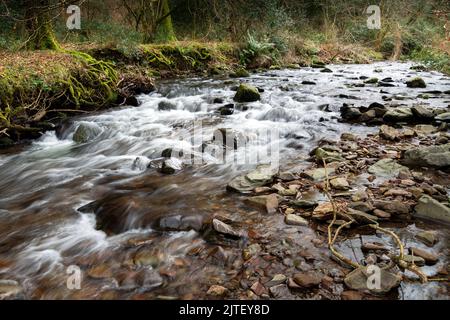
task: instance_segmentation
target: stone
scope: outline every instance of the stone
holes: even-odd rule
[[[379,177],[392,178],[397,177],[400,172],[402,171],[406,171],[410,170],[406,167],[396,162],[395,160],[391,159],[384,159],[380,160],[376,163],[368,168],[368,172]]]
[[[418,77],[412,79],[407,81],[406,83],[407,87],[412,88],[426,88],[427,86],[425,82],[422,78]]]
[[[328,68],[324,68],[319,72],[324,73],[332,73],[334,72],[330,69]]]
[[[203,217],[200,215],[192,215],[188,216],[178,215],[173,216],[165,216],[160,218],[156,223],[155,228],[162,231],[187,231],[191,230],[200,231],[203,226]]]
[[[364,224],[375,224],[378,219],[379,218],[375,216],[367,213],[349,208],[347,208],[347,214],[349,215],[359,223]]]
[[[253,257],[259,254],[262,250],[261,246],[258,244],[253,244],[249,246],[243,251],[243,257],[245,261],[249,260]]]
[[[373,212],[374,215],[381,219],[389,219],[391,218],[391,214],[379,209],[375,209]]]
[[[235,237],[237,238],[242,236],[243,235],[239,232],[235,231],[232,227],[225,223],[217,219],[213,219],[212,225],[213,223],[213,228],[216,232],[233,237]]]
[[[22,293],[23,289],[22,288],[18,282],[13,280],[0,280],[0,300],[8,298],[13,298],[21,293]]]
[[[240,103],[249,102],[254,102],[260,100],[261,97],[259,92],[258,89],[250,85],[246,84],[241,84],[238,89],[236,94],[234,98],[235,101]]]
[[[389,126],[385,125],[382,125],[380,129],[379,135],[384,139],[393,141],[397,140],[400,134],[398,130]]]
[[[403,164],[414,167],[429,167],[442,168],[450,166],[450,144],[445,144],[445,145],[425,147],[416,148],[405,151],[403,159]]]
[[[261,295],[267,294],[267,289],[258,281],[252,285],[250,289],[258,296],[263,296]]]
[[[374,201],[374,207],[380,210],[382,210],[389,213],[398,215],[401,214],[408,214],[410,211],[410,206],[405,204],[403,201],[393,200],[378,200]]]
[[[337,152],[333,151],[328,151],[322,148],[317,148],[315,152],[315,156],[317,160],[321,163],[324,161],[327,163],[333,162],[336,161],[344,161],[344,160],[341,155]]]
[[[250,75],[250,73],[246,70],[243,68],[239,68],[234,72],[230,74],[230,77],[235,78],[240,78],[249,77]]]
[[[333,168],[328,167],[327,169],[323,168],[314,169],[310,170],[304,171],[304,175],[308,178],[309,178],[315,181],[322,181],[326,178],[326,174],[327,172],[329,176],[333,174],[335,171],[335,169]]]
[[[370,202],[364,201],[365,202],[362,201],[358,202],[351,202],[349,205],[349,207],[355,210],[361,211],[367,213],[371,212],[374,209]]]
[[[384,114],[383,119],[386,122],[396,123],[401,122],[408,122],[413,118],[413,114],[410,108],[404,107],[398,107],[394,108],[391,108]]]
[[[439,221],[450,224],[450,208],[439,202],[428,195],[424,195],[419,199],[418,203],[414,209],[413,216],[433,220]]]
[[[242,193],[251,193],[254,189],[258,187],[262,187],[272,182],[274,178],[278,173],[278,169],[274,168],[269,165],[261,165],[255,170],[245,175],[239,176],[234,179],[228,184],[227,189],[231,191]]]
[[[438,256],[425,250],[413,247],[414,248],[409,248],[410,254],[415,256],[423,258],[428,265],[433,265],[437,263],[438,261]]]
[[[345,104],[341,108],[340,110],[341,116],[343,119],[348,121],[355,120],[359,119],[361,116],[362,115],[358,108]]]
[[[303,200],[299,199],[301,200],[294,200],[290,202],[290,205],[298,208],[305,209],[310,209],[315,207],[318,205],[317,202],[311,201]]]
[[[288,225],[302,226],[306,226],[308,225],[308,221],[301,217],[293,214],[287,214],[285,218],[285,223]]]
[[[161,172],[161,173],[170,175],[175,173],[178,171],[182,170],[183,166],[183,165],[182,161],[176,158],[171,158],[166,160],[162,163]]]
[[[368,194],[363,190],[358,190],[353,194],[351,198],[353,202],[357,202],[364,201],[368,200]]]
[[[419,266],[424,266],[425,264],[425,260],[422,258],[418,256],[412,255],[404,255],[403,260],[409,264],[413,264]]]
[[[97,124],[93,123],[81,123],[77,128],[74,133],[73,136],[73,141],[80,144],[89,142],[93,140],[101,134],[102,130]]]
[[[177,108],[177,103],[172,101],[166,100],[162,100],[164,101],[159,102],[158,106],[158,110],[161,111],[167,111],[176,110]]]
[[[267,288],[268,287],[276,286],[282,284],[286,282],[287,278],[285,275],[281,274],[277,274],[267,283],[266,284]]]
[[[305,273],[300,273],[295,275],[292,279],[296,282],[295,283],[304,288],[309,288],[318,286],[321,282],[323,277],[324,276],[319,273],[315,272],[303,272]]]
[[[275,194],[271,194],[269,195],[265,195],[252,197],[247,199],[246,201],[250,204],[258,207],[259,208],[263,209],[269,214],[273,214],[277,212],[279,204],[278,196]]]
[[[326,220],[330,219],[333,215],[333,206],[330,202],[326,202],[326,203],[319,204],[314,210],[312,216],[314,219],[321,220]]]
[[[218,297],[222,297],[226,295],[228,293],[228,289],[222,286],[216,285],[214,285],[210,287],[207,292],[207,295]]]
[[[396,197],[398,196],[410,198],[412,197],[412,193],[408,192],[407,190],[401,189],[390,189],[384,193],[384,196],[391,196]]]
[[[91,268],[87,271],[88,276],[94,279],[98,279],[111,278],[113,275],[111,268],[107,265],[105,264],[100,264],[102,265],[98,265]]]
[[[269,288],[270,295],[275,299],[291,299],[292,296],[287,285],[283,284],[279,284],[281,285],[274,286]]]
[[[415,131],[411,129],[407,128],[405,128],[400,132],[400,136],[399,137],[403,139],[409,139],[415,137],[417,135]]]
[[[371,266],[367,266],[356,269],[347,275],[344,280],[345,285],[349,288],[353,290],[364,291],[368,290],[374,293],[384,294],[399,286],[401,282],[402,278],[394,274],[383,269],[380,269],[380,288],[368,288],[368,283],[371,282],[367,280],[373,273],[373,271],[369,272],[368,268]]]
[[[433,119],[434,117],[434,116],[433,112],[423,106],[419,106],[421,105],[417,106],[413,106],[411,110],[413,114],[416,119],[421,120],[429,121]]]
[[[437,132],[438,129],[432,125],[426,124],[420,124],[422,125],[417,125],[414,127],[414,131],[419,135],[428,135]]]
[[[350,186],[348,182],[345,178],[335,178],[330,180],[330,183],[333,189],[340,190],[346,190],[350,189]]]
[[[385,246],[383,244],[379,243],[365,242],[367,243],[363,243],[363,244],[361,247],[362,250],[365,251],[385,251],[387,250]]]
[[[437,232],[433,231],[421,231],[423,232],[419,232],[415,237],[422,242],[428,246],[432,247],[433,246],[439,241],[438,237]]]
[[[156,254],[155,253],[145,249],[141,249],[134,255],[133,260],[134,265],[141,267],[141,266],[148,267],[157,268],[160,263],[160,257]]]
[[[363,299],[363,295],[358,291],[355,291],[350,290],[342,292],[341,297],[342,300],[346,301],[361,300]]]
[[[375,78],[370,78],[364,81],[365,84],[377,84],[379,81],[379,79],[374,77]]]
[[[341,136],[341,140],[346,141],[357,141],[358,139],[356,135],[349,133],[343,133]]]
[[[436,121],[445,122],[449,123],[450,121],[450,112],[444,112],[446,113],[442,113],[436,116],[435,119]]]

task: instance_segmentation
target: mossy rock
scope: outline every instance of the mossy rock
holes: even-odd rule
[[[406,82],[407,86],[407,87],[412,88],[426,88],[427,86],[425,82],[422,78],[418,77],[413,79],[412,79]]]
[[[230,74],[230,77],[235,78],[240,78],[249,77],[250,75],[250,73],[246,70],[243,68],[239,68],[234,72]]]
[[[73,136],[73,140],[77,143],[86,143],[93,140],[94,139],[101,133],[101,129],[98,125],[90,123],[83,123],[78,126]]]
[[[367,80],[363,82],[366,84],[376,84],[380,81],[379,80],[378,78],[369,78],[371,79],[367,79]]]
[[[254,102],[260,100],[261,97],[259,92],[257,88],[247,84],[241,84],[238,89],[234,99],[237,102],[243,103],[244,102]]]
[[[14,145],[14,141],[8,137],[0,137],[0,149],[2,148],[6,148],[11,146]]]

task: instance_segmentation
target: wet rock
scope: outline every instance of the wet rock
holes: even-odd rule
[[[240,78],[249,77],[250,75],[250,73],[246,70],[243,68],[239,68],[234,72],[230,74],[230,77],[235,78]]]
[[[11,139],[7,137],[0,137],[0,149],[3,148],[7,148],[14,145],[14,141]]]
[[[358,108],[347,105],[345,105],[340,109],[341,117],[345,120],[350,121],[354,121],[358,120],[361,116],[362,114],[359,110]]]
[[[102,265],[98,265],[91,268],[87,271],[88,276],[94,279],[101,279],[110,278],[113,276],[112,269],[106,264],[100,264]]]
[[[224,128],[220,128],[216,130],[215,130],[213,134],[213,141],[217,144],[222,147],[227,147],[231,149],[237,150],[240,147],[245,145],[246,139],[245,135],[241,132],[232,129]]]
[[[379,135],[384,139],[393,141],[397,140],[400,134],[398,130],[389,126],[385,125],[382,125],[380,129]]]
[[[288,286],[284,284],[280,284],[280,285],[270,287],[269,290],[271,296],[275,299],[291,299],[292,295],[289,290]]]
[[[321,181],[325,179],[326,178],[326,174],[327,172],[329,176],[335,172],[335,168],[328,167],[327,169],[323,168],[314,169],[305,171],[303,174],[308,178],[309,178],[315,181]]]
[[[409,166],[416,167],[431,167],[442,168],[450,166],[450,144],[446,144],[444,145],[427,147],[423,147],[412,149],[407,150],[404,154],[403,163]]]
[[[396,123],[401,122],[408,122],[413,118],[413,114],[410,108],[404,107],[399,107],[395,108],[391,108],[384,114],[383,119],[386,122]]]
[[[13,298],[20,294],[23,290],[19,283],[17,281],[11,280],[0,280],[0,300],[5,299]]]
[[[425,260],[422,258],[418,256],[412,255],[404,255],[403,260],[409,264],[413,264],[419,266],[424,266],[425,264]]]
[[[162,100],[158,105],[158,110],[161,111],[167,111],[176,110],[177,108],[177,103],[172,101],[166,100]]]
[[[321,163],[324,161],[327,163],[338,161],[344,161],[344,160],[341,155],[337,152],[333,151],[328,151],[322,148],[317,148],[315,152],[315,156],[317,160]]]
[[[243,251],[243,257],[246,261],[256,256],[262,251],[262,247],[258,244],[253,244],[249,246]]]
[[[304,80],[306,81],[302,81],[302,84],[305,85],[316,85],[316,82],[310,81]]]
[[[235,101],[240,103],[249,102],[254,102],[260,100],[261,97],[259,92],[258,89],[250,85],[246,84],[241,84],[238,89],[236,94],[234,98]]]
[[[437,121],[450,123],[450,112],[444,112],[446,113],[442,113],[436,116],[435,119]]]
[[[220,108],[219,107],[219,112],[222,116],[226,116],[234,114],[234,104],[229,104],[224,106]]]
[[[415,237],[422,242],[428,246],[432,247],[433,246],[439,241],[438,237],[437,232],[433,231],[421,231],[423,232],[419,232]]]
[[[394,160],[392,159],[383,159],[368,168],[368,172],[377,176],[389,178],[390,177],[392,178],[398,176],[398,174],[402,171],[406,171],[410,170],[405,166],[401,165]]]
[[[167,160],[166,160],[162,163],[161,172],[161,173],[171,175],[171,174],[175,174],[177,171],[181,171],[183,169],[183,165],[182,161],[176,158],[171,158]]]
[[[357,141],[358,139],[359,138],[355,135],[350,133],[343,133],[341,136],[341,140],[346,141]]]
[[[177,215],[175,216],[163,217],[159,219],[155,227],[156,229],[164,231],[187,231],[191,230],[200,231],[203,226],[203,217],[200,215],[187,216]]]
[[[380,81],[379,80],[378,78],[370,78],[366,80],[363,82],[366,84],[376,84]]]
[[[281,274],[277,274],[267,283],[266,284],[267,288],[268,287],[276,286],[282,284],[286,282],[287,278],[285,275]]]
[[[267,295],[267,289],[258,281],[252,285],[250,289],[258,296]]]
[[[351,290],[342,292],[341,297],[342,300],[347,301],[357,300],[361,300],[363,299],[363,295],[358,291],[349,291]]]
[[[368,199],[368,194],[363,190],[358,190],[353,194],[351,198],[353,202],[359,202],[364,201]],[[364,211],[363,209],[362,211]]]
[[[407,87],[412,88],[426,88],[427,86],[425,82],[422,78],[418,77],[416,77],[406,82],[407,86]]]
[[[292,206],[294,206],[298,208],[305,209],[310,209],[315,207],[318,205],[317,202],[304,200],[294,200],[290,202],[291,207]]]
[[[274,168],[269,165],[262,165],[255,170],[245,175],[237,177],[230,182],[227,187],[227,190],[242,193],[248,193],[252,192],[255,188],[262,187],[272,182],[274,178],[278,173],[278,169]]]
[[[161,260],[159,255],[147,249],[141,249],[134,255],[133,259],[133,263],[137,266],[143,266],[155,268],[160,264]]]
[[[380,288],[368,288],[368,284],[372,283],[368,279],[373,273],[373,271],[369,273],[368,267],[363,267],[354,270],[345,277],[344,282],[346,286],[353,290],[364,291],[368,290],[374,293],[378,293],[382,294],[386,293],[399,286],[401,282],[401,278],[398,276],[383,269],[380,269]]]
[[[81,123],[77,128],[74,134],[73,135],[73,141],[77,143],[86,143],[93,140],[98,136],[100,135],[102,131],[100,127],[97,124],[93,123]]]
[[[314,210],[312,216],[314,219],[321,220],[326,220],[330,219],[333,215],[333,206],[330,202],[326,202],[326,203],[319,204]]]
[[[292,214],[287,214],[285,218],[285,222],[287,225],[306,226],[308,225],[308,221],[305,219],[299,216]]]
[[[389,219],[391,218],[391,214],[379,209],[375,209],[373,212],[374,215],[381,219]]]
[[[292,278],[294,279],[295,283],[304,288],[310,288],[318,286],[321,283],[323,276],[322,274],[315,272],[307,272],[309,273],[304,272],[306,273],[301,273],[297,274]]]
[[[225,296],[228,292],[228,289],[222,286],[216,285],[214,285],[210,287],[207,292],[207,295],[217,297],[221,297]]]
[[[433,120],[434,116],[433,112],[422,106],[414,106],[411,110],[416,119],[424,121],[429,121]]]
[[[382,210],[389,213],[398,215],[401,214],[408,214],[410,211],[410,206],[401,201],[395,200],[389,200],[391,201],[383,200],[378,200],[374,201],[374,207],[380,210]]]
[[[437,128],[432,125],[423,124],[421,125],[417,125],[414,127],[414,131],[419,135],[428,135],[437,132]]]
[[[436,137],[435,144],[437,145],[441,145],[448,144],[449,142],[449,138],[445,136],[442,136],[442,135],[437,138]]]
[[[450,224],[450,208],[442,204],[428,195],[424,195],[419,199],[418,203],[415,208],[413,215],[417,217],[428,219],[435,220]]]
[[[236,238],[238,238],[242,236],[243,235],[239,232],[235,231],[232,227],[225,223],[217,219],[213,219],[212,225],[213,223],[213,228],[216,232],[229,236]]]
[[[362,250],[365,251],[386,251],[387,249],[383,244],[379,243],[365,242],[367,243],[363,243],[363,244],[361,247]]]
[[[324,68],[319,72],[324,73],[332,73],[334,72],[330,69],[328,68]]]
[[[410,198],[412,197],[412,193],[409,192],[403,189],[390,189],[384,193],[384,195],[389,197],[390,196],[396,197],[399,196],[403,197]]]
[[[375,216],[367,213],[349,208],[347,210],[347,214],[349,215],[359,223],[362,224],[372,224],[378,220],[378,217]]]
[[[330,180],[330,183],[333,189],[340,190],[346,190],[350,189],[350,186],[348,182],[345,178],[335,178]]]
[[[433,265],[437,263],[438,261],[438,256],[428,251],[413,247],[409,249],[411,255],[419,257],[424,259],[427,265]]]
[[[256,206],[265,210],[268,214],[272,214],[276,213],[279,205],[278,195],[272,194],[270,195],[257,196],[246,199],[247,202],[252,205]]]

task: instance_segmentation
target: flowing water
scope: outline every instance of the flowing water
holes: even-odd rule
[[[233,115],[221,116],[217,109],[233,102],[234,88],[240,80],[198,78],[160,82],[156,92],[138,97],[142,104],[138,107],[126,107],[75,119],[57,134],[51,131],[28,146],[0,154],[0,279],[15,279],[23,285],[26,298],[43,299],[78,298],[82,299],[149,298],[203,298],[211,283],[229,283],[231,287],[246,287],[237,280],[243,262],[238,259],[229,262],[228,255],[238,255],[243,244],[226,243],[209,240],[195,231],[161,231],[153,228],[160,219],[179,215],[204,220],[217,215],[246,230],[275,252],[282,233],[301,246],[318,236],[306,227],[301,234],[283,225],[282,218],[267,216],[245,205],[241,197],[225,192],[226,184],[236,176],[271,160],[263,155],[251,163],[239,165],[232,161],[237,154],[251,155],[277,144],[280,152],[279,160],[282,169],[307,166],[308,153],[321,138],[334,139],[344,132],[367,134],[378,129],[339,123],[339,108],[345,103],[366,106],[373,102],[383,102],[383,96],[394,97],[390,104],[409,105],[420,103],[436,107],[447,107],[450,103],[450,96],[439,92],[450,90],[450,79],[438,73],[419,72],[428,85],[427,89],[408,89],[403,82],[419,73],[410,69],[412,64],[384,62],[370,65],[340,65],[330,66],[334,73],[321,73],[319,69],[275,70],[252,75],[244,81],[264,90],[261,101],[239,106]],[[196,156],[201,155],[199,142],[185,139],[201,125],[202,141],[211,141],[215,129],[228,128],[252,133],[276,129],[279,138],[269,141],[268,137],[253,139],[247,147],[227,152],[226,161],[218,161],[213,155],[203,158],[203,163],[187,164],[183,170],[173,175],[162,175],[157,169],[162,151],[168,148],[193,149]],[[396,298],[447,297],[440,286],[432,284],[427,291],[410,285]],[[81,123],[100,127],[101,133],[94,140],[81,144],[73,142],[72,135]],[[359,76],[383,78],[392,77],[394,87],[381,88],[371,85],[360,87],[351,85],[363,83]],[[67,279],[71,274],[69,266],[81,267],[82,273],[81,291],[67,288]],[[331,264],[327,250],[305,245],[307,249],[324,256],[323,265]],[[171,104],[172,110],[158,110],[161,101]],[[438,225],[441,233],[447,238],[448,230]],[[427,92],[428,99],[416,98],[422,92]],[[260,269],[269,268],[271,263],[268,259]],[[301,84],[306,81],[314,81],[315,85]],[[96,200],[96,206],[84,206]]]

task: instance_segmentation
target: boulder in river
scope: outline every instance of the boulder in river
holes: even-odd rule
[[[255,170],[247,174],[239,176],[232,180],[227,186],[227,190],[242,193],[250,193],[256,188],[264,186],[272,182],[274,178],[278,173],[278,169],[273,167],[269,165],[261,165]]]
[[[397,140],[400,134],[398,130],[390,126],[386,125],[383,125],[380,127],[380,131],[379,135],[384,139],[393,141]]]
[[[438,146],[422,147],[408,150],[404,153],[403,162],[406,165],[414,167],[431,167],[442,168],[450,166],[450,144],[446,144]]]
[[[217,219],[213,219],[212,223],[213,227],[213,229],[217,232],[231,237],[238,238],[242,236],[242,235],[240,232],[236,231],[229,225]]]
[[[383,119],[386,122],[396,123],[401,122],[409,122],[412,118],[413,120],[413,114],[410,108],[404,107],[398,107],[394,108],[389,108],[387,112],[384,114]]]
[[[162,163],[161,172],[161,173],[170,175],[175,173],[178,171],[182,170],[183,166],[183,165],[182,161],[176,158],[171,158],[166,160]]]
[[[436,116],[435,119],[437,121],[450,123],[450,112],[444,112],[446,113],[442,113]]]
[[[102,130],[101,129],[97,124],[93,123],[81,123],[77,128],[74,133],[73,136],[73,140],[77,143],[86,143],[93,140],[94,139],[98,136],[99,136]]]
[[[23,290],[19,283],[17,281],[11,280],[0,280],[0,300],[5,299],[17,297]]]
[[[412,88],[426,88],[427,86],[425,82],[422,78],[418,77],[411,79],[406,82],[407,86],[407,87]]]
[[[370,277],[374,277],[374,270],[370,270],[371,266],[367,266],[356,269],[350,273],[345,277],[344,282],[350,289],[361,291],[365,291],[367,290],[376,293],[382,294],[387,293],[400,285],[402,278],[394,274],[383,269],[379,269],[381,273],[378,278],[380,282],[378,287],[373,284]]]
[[[440,221],[445,223],[450,224],[450,208],[439,202],[431,197],[427,195],[423,195],[419,200],[417,205],[414,210],[414,216],[422,218]]]
[[[368,172],[376,176],[389,178],[390,177],[397,177],[400,172],[405,171],[405,172],[409,170],[408,168],[396,162],[395,160],[391,159],[382,159],[373,165],[369,167]]]
[[[234,98],[235,101],[238,102],[242,103],[247,102],[254,102],[260,100],[261,97],[259,92],[257,88],[247,84],[241,84],[238,89]]]
[[[162,100],[158,105],[158,110],[161,111],[166,111],[175,110],[177,109],[177,105],[175,102],[168,100]]]
[[[352,120],[356,120],[360,118],[362,114],[357,107],[352,106],[347,104],[344,104],[341,108],[340,110],[341,116],[344,120],[350,121]]]
[[[414,106],[411,110],[415,118],[415,119],[423,121],[429,121],[433,120],[434,116],[433,112],[423,106],[417,105],[419,106]]]

